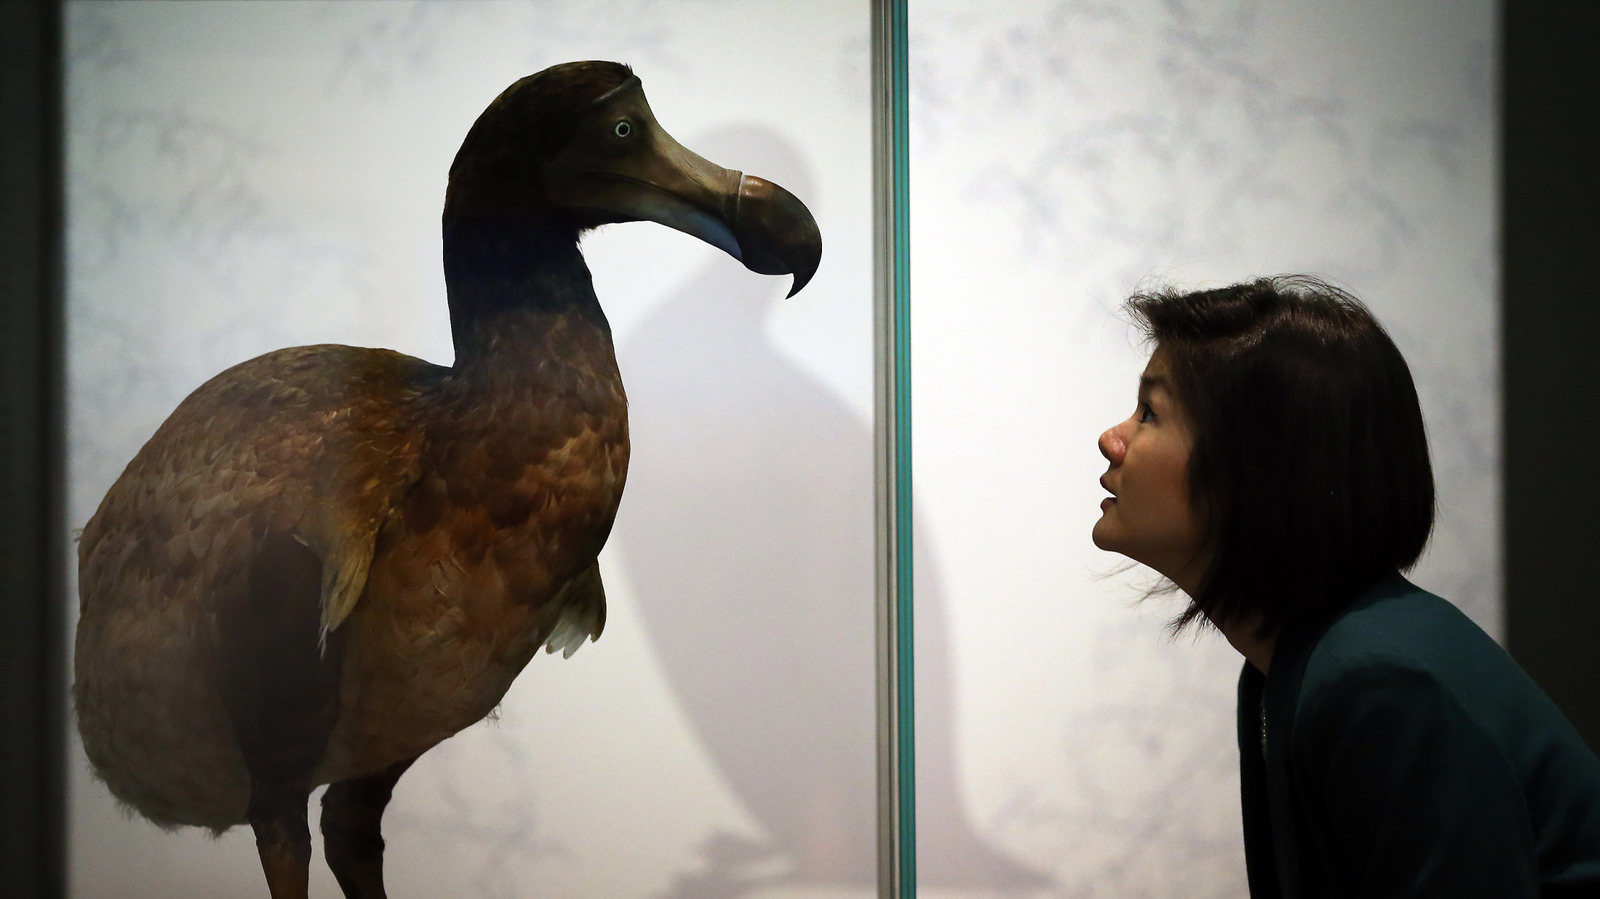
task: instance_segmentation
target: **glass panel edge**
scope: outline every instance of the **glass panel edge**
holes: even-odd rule
[[[873,0],[872,12],[874,249],[875,463],[877,471],[878,671],[879,895],[885,899],[908,899],[916,894],[912,574],[910,368],[908,47],[907,0]]]

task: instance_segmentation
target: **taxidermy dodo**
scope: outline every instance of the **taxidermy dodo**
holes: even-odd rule
[[[514,83],[475,121],[451,167],[443,217],[443,254],[455,359],[448,369],[388,350],[326,345],[278,350],[222,372],[186,398],[129,464],[84,530],[79,547],[81,617],[77,632],[74,695],[84,750],[112,793],[159,825],[252,826],[272,897],[305,897],[310,853],[307,807],[312,788],[326,783],[321,820],[328,863],[347,897],[383,897],[381,816],[398,778],[420,754],[491,712],[539,646],[567,653],[601,633],[606,607],[596,559],[611,530],[630,455],[625,401],[609,330],[577,243],[586,228],[647,219],[696,235],[763,274],[794,274],[792,296],[814,275],[822,252],[818,227],[801,201],[768,181],[715,166],[677,144],[658,125],[630,68],[611,62],[576,62],[551,68]]]

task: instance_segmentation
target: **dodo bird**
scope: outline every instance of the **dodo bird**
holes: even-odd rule
[[[252,826],[268,886],[274,898],[306,896],[310,852],[308,796],[325,783],[321,820],[327,862],[347,897],[383,896],[381,816],[398,779],[420,754],[491,712],[539,647],[568,654],[602,630],[606,607],[597,561],[619,507],[629,456],[626,403],[607,324],[577,242],[585,230],[608,223],[649,219],[717,245],[756,273],[794,275],[792,296],[813,276],[822,254],[818,226],[798,198],[770,182],[711,164],[673,141],[654,119],[637,76],[623,64],[590,61],[556,66],[513,83],[477,118],[451,166],[442,222],[444,263],[455,359],[447,368],[387,350],[325,345],[278,350],[223,371],[185,399],[127,466],[82,532],[74,694],[84,749],[111,793],[159,825]]]

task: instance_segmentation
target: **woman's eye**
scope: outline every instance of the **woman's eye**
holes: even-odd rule
[[[632,133],[632,124],[625,120],[617,122],[614,126],[614,134],[619,138],[626,138]]]
[[[1155,416],[1153,410],[1148,403],[1141,402],[1138,407],[1137,416],[1138,423],[1148,423],[1154,420]]]

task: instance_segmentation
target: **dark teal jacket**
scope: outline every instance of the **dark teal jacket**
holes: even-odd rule
[[[1278,637],[1267,677],[1246,662],[1240,679],[1238,716],[1244,834],[1251,897],[1535,897],[1600,896],[1600,761],[1546,696],[1494,641],[1449,603],[1416,587],[1397,574],[1378,581],[1329,623],[1285,627]]]

